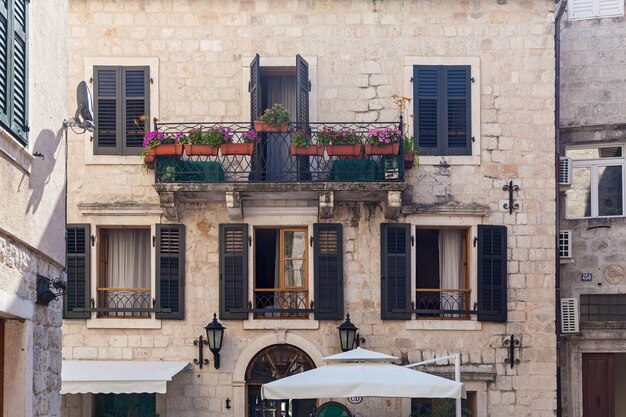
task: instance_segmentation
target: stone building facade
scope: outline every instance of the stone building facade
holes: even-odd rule
[[[167,392],[149,396],[108,396],[94,388],[63,394],[63,416],[93,416],[120,398],[142,401],[162,416],[246,416],[262,405],[255,395],[263,358],[300,357],[302,368],[323,366],[323,357],[340,351],[337,327],[347,314],[360,331],[361,347],[395,355],[406,364],[461,352],[463,381],[471,395],[467,405],[475,415],[505,416],[512,415],[553,416],[556,409],[554,116],[554,4],[550,0],[509,2],[315,1],[123,1],[69,1],[69,86],[91,79],[98,130],[95,135],[70,135],[68,224],[88,245],[80,255],[89,266],[69,278],[75,290],[63,327],[63,359],[68,362],[84,360],[130,363],[142,361],[191,362],[167,383]],[[317,159],[305,159],[305,174],[270,179],[271,157],[263,156],[264,171],[244,156],[240,160],[249,168],[243,181],[226,156],[213,177],[177,176],[196,161],[185,154],[168,171],[157,157],[156,168],[147,168],[128,140],[144,116],[158,118],[160,132],[186,133],[208,120],[238,129],[255,115],[255,91],[272,96],[274,77],[298,77],[306,60],[308,72],[296,98],[307,97],[308,124],[337,122],[368,129],[386,121],[399,126],[399,112],[391,95],[414,97],[414,84],[433,76],[461,74],[466,126],[462,150],[428,149],[424,138],[418,167],[402,171],[397,164],[385,162],[375,180],[319,181],[324,173],[311,168]],[[113,263],[110,241],[135,232],[147,244],[147,281],[133,286],[148,294],[148,312],[111,311],[114,277],[105,272]],[[263,255],[288,246],[300,256],[278,258],[295,266],[284,273],[299,283],[297,292],[309,310],[284,318],[279,300],[286,281],[260,282]],[[446,293],[442,284],[418,285],[426,251],[430,263],[439,265],[437,238],[452,231],[459,243],[455,264],[462,282]],[[106,76],[123,86],[139,73],[144,110],[120,125],[106,118],[107,100],[130,101],[122,92],[106,94]],[[408,415],[427,404],[418,400],[369,398],[357,405],[337,398],[357,416]],[[206,347],[207,366],[193,364],[199,349],[193,344],[215,313],[226,329],[218,370]],[[505,286],[485,286],[484,233],[498,237],[506,255],[500,258]],[[321,281],[331,269],[340,273],[334,290],[322,297]],[[450,309],[472,310],[462,314],[440,313],[448,292],[463,301]],[[514,353],[520,364],[508,365],[509,351],[503,344],[512,337],[521,343]],[[451,364],[446,359],[423,369],[444,375],[452,373]],[[183,272],[162,269],[167,249]],[[386,282],[392,278],[410,293],[403,302],[393,298],[403,296]],[[337,257],[322,270],[320,256],[335,248]],[[163,276],[170,277],[180,293],[164,289]],[[286,101],[297,109],[296,123],[304,120],[302,105]],[[353,160],[329,159],[328,148],[320,160],[351,164]],[[272,285],[268,302],[261,302],[262,289]],[[330,236],[330,249],[322,249],[320,236]],[[300,404],[290,412],[299,416],[309,404]],[[506,185],[512,187],[512,210]]]
[[[621,415],[626,412],[626,407],[619,393],[623,391],[624,352],[623,298],[626,261],[624,254],[626,239],[623,207],[624,131],[624,64],[622,44],[626,29],[624,22],[623,2],[613,2],[614,10],[608,13],[580,18],[569,10],[565,13],[560,24],[561,49],[560,58],[560,155],[570,167],[570,178],[565,178],[559,194],[562,246],[560,265],[561,297],[570,308],[565,308],[560,357],[563,416]],[[577,6],[575,1],[568,4],[568,8]],[[571,304],[578,305],[578,312],[572,309]]]
[[[9,1],[0,5],[2,33],[1,103],[0,118],[0,222],[0,380],[0,408],[2,416],[61,416],[61,343],[62,301],[58,299],[46,306],[37,304],[37,276],[55,279],[60,277],[65,265],[64,235],[65,231],[65,138],[62,121],[67,117],[67,75],[66,50],[67,2],[41,2]],[[7,22],[13,30],[7,33]]]

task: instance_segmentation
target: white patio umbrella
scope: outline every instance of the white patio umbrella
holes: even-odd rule
[[[368,397],[433,398],[465,398],[465,390],[462,383],[388,363],[399,358],[363,349],[358,348],[353,350],[324,358],[328,365],[297,374],[262,385],[261,392],[262,399],[304,399],[327,398],[344,398],[356,396]]]

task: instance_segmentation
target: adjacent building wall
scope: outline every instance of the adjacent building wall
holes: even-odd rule
[[[263,59],[301,55],[316,67],[312,74],[312,119],[324,121],[395,121],[399,115],[389,96],[411,92],[410,73],[413,63],[471,62],[476,71],[474,86],[477,96],[474,154],[467,157],[421,157],[419,168],[408,173],[407,211],[397,221],[425,225],[466,225],[475,233],[478,223],[508,226],[508,323],[500,324],[470,321],[380,321],[380,223],[385,222],[381,204],[350,203],[337,206],[333,221],[344,225],[345,308],[366,340],[364,347],[404,357],[411,362],[461,351],[468,389],[478,391],[479,415],[502,416],[516,415],[553,416],[556,408],[554,209],[554,100],[553,1],[506,2],[322,1],[126,1],[70,0],[69,87],[91,76],[94,63],[151,65],[151,74],[158,70],[151,86],[151,107],[160,121],[235,121],[248,119],[247,66],[256,52]],[[224,203],[183,204],[181,221],[186,227],[186,304],[184,321],[145,321],[140,329],[132,321],[65,320],[63,352],[64,359],[137,360],[194,360],[198,350],[191,342],[200,335],[218,306],[218,224],[231,222]],[[266,322],[261,321],[223,321],[226,332],[219,371],[210,366],[181,372],[168,386],[164,416],[244,416],[244,374],[250,356],[272,343],[289,343],[301,348],[321,366],[320,357],[338,352],[337,322],[296,321]],[[97,225],[140,225],[164,222],[154,187],[154,172],[143,168],[139,156],[119,157],[94,156],[89,135],[71,135],[69,222]],[[318,221],[316,206],[268,199],[264,201],[244,202],[244,223],[307,225]],[[409,415],[408,400],[376,399],[350,409],[363,415]],[[518,367],[506,366],[503,340],[512,335],[522,340]],[[502,187],[511,180],[521,188],[514,196],[520,207],[513,215],[503,208],[509,197]],[[76,416],[86,407],[75,396],[66,396],[63,415]],[[257,217],[245,214],[250,205],[265,207]],[[471,259],[472,283],[476,282],[475,256]],[[290,216],[275,207],[294,206]],[[226,397],[233,401],[233,409],[225,409]],[[418,211],[408,208],[416,203],[426,206]]]
[[[65,249],[65,201],[64,194],[65,160],[63,121],[67,116],[67,62],[66,57],[67,1],[31,2],[28,6],[30,22],[29,27],[28,84],[29,92],[29,143],[27,147],[20,145],[6,130],[0,130],[0,318],[5,319],[4,398],[4,416],[60,416],[61,324],[62,301],[54,301],[47,307],[36,305],[36,274],[58,279],[64,267]],[[32,153],[39,153],[43,156],[37,159]]]

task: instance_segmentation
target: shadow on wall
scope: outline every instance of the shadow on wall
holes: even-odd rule
[[[42,154],[44,158],[37,158],[32,164],[29,182],[29,186],[31,193],[29,201],[26,208],[26,213],[36,214],[43,197],[46,185],[50,183],[52,173],[59,157],[63,155],[60,145],[64,130],[62,127],[56,134],[51,130],[45,129],[40,132],[33,146],[32,150],[33,154],[38,153]],[[61,188],[64,182],[61,182]]]

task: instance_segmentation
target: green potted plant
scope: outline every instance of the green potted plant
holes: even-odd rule
[[[318,144],[312,144],[311,138],[309,134],[302,130],[297,130],[291,134],[291,144],[290,151],[292,155],[324,156],[324,147]]]
[[[419,158],[417,146],[413,137],[412,136],[408,136],[403,139],[404,169],[411,169],[417,162],[417,166],[419,166]]]
[[[361,136],[355,130],[335,130],[329,127],[325,127],[316,133],[316,140],[321,145],[325,145],[329,156],[347,156],[360,158],[362,155],[362,149],[363,149]]]
[[[257,132],[268,133],[278,133],[276,132],[284,133],[288,131],[288,125],[292,117],[285,107],[280,104],[275,104],[270,108],[266,109],[263,115],[259,119],[254,121],[254,128]]]
[[[419,149],[414,137],[410,135],[408,120],[414,119],[414,114],[410,114],[410,104],[412,100],[410,97],[405,97],[398,94],[391,95],[391,97],[403,117],[402,124],[402,128],[404,138],[403,141],[403,151],[404,165],[405,169],[411,169],[417,160],[417,167],[419,164]]]
[[[237,143],[225,142],[220,147],[220,151],[222,155],[252,155],[254,151],[254,147],[256,142],[258,138],[258,134],[256,130],[251,129],[241,134],[241,142]]]
[[[180,134],[169,134],[167,135],[157,130],[154,130],[147,133],[144,137],[142,155],[145,165],[150,168],[154,168],[154,161],[156,156],[173,156],[180,157],[183,152],[184,135]]]
[[[201,155],[205,155],[216,156],[222,144],[232,142],[233,133],[231,129],[226,127],[216,126],[203,131],[204,130],[193,130],[187,137],[189,144],[185,146],[185,151],[188,156]]]
[[[389,128],[385,127],[383,128],[373,128],[368,131],[367,138],[367,143],[365,146],[365,151],[366,155],[399,155],[400,145],[402,141],[402,132],[397,128]]]

